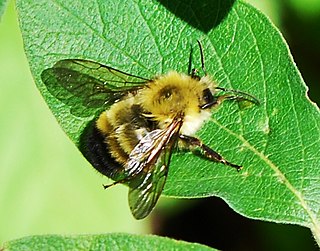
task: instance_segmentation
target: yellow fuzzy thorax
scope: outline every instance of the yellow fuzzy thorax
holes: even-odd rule
[[[167,74],[159,77],[147,84],[147,86],[141,90],[138,96],[139,102],[145,110],[151,113],[155,120],[160,121],[164,123],[170,121],[173,117],[179,113],[183,113],[184,116],[200,115],[200,100],[204,89],[208,88],[208,84],[200,80],[191,77],[187,75],[172,71]]]

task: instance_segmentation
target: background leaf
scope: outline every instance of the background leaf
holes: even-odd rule
[[[114,251],[118,250],[120,251],[143,250],[196,250],[203,251],[207,250],[209,251],[216,250],[205,246],[194,243],[189,243],[181,241],[172,240],[168,238],[153,236],[138,236],[127,234],[106,234],[108,235],[75,236],[71,237],[54,235],[40,236],[33,236],[11,241],[5,244],[3,250],[13,251],[14,250],[25,250],[23,251],[32,250],[83,250],[110,250],[111,246]]]
[[[1,19],[1,18],[6,8],[7,2],[7,0],[0,0],[0,21]]]
[[[206,161],[190,154],[176,154],[173,159],[164,193],[171,196],[182,197],[200,197],[216,195],[225,199],[232,208],[248,217],[279,222],[292,223],[310,227],[316,236],[320,235],[320,207],[319,130],[320,126],[319,109],[306,98],[306,88],[282,37],[274,26],[260,13],[243,2],[218,1],[200,1],[189,7],[189,1],[169,1],[173,8],[154,1],[128,1],[124,2],[104,1],[67,3],[62,1],[39,1],[35,2],[17,1],[26,50],[37,85],[62,127],[73,141],[77,144],[81,132],[88,121],[74,117],[69,113],[69,109],[52,97],[46,90],[39,77],[43,69],[52,66],[54,62],[64,58],[80,58],[91,59],[130,73],[148,78],[166,72],[170,69],[186,72],[191,44],[195,46],[197,38],[201,40],[204,48],[207,70],[221,86],[249,92],[259,98],[263,105],[240,111],[237,104],[225,103],[214,113],[211,123],[207,123],[199,133],[200,138],[232,162],[244,165],[244,170],[240,173],[218,164]],[[199,53],[195,50],[193,63],[200,69]]]

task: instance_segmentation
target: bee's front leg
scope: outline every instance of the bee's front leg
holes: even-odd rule
[[[218,153],[206,145],[200,140],[194,137],[185,135],[181,135],[179,136],[185,145],[186,144],[191,150],[194,148],[199,147],[203,152],[204,156],[212,160],[217,161],[221,163],[237,169],[237,171],[241,170],[242,166],[237,165],[230,162],[225,159]]]

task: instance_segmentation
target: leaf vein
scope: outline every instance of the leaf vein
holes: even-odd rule
[[[290,182],[287,178],[284,173],[282,173],[278,166],[275,164],[266,156],[261,152],[260,152],[252,145],[242,136],[237,134],[224,126],[217,121],[216,119],[212,118],[212,120],[215,124],[228,133],[239,140],[250,150],[262,160],[274,171],[277,176],[285,185],[292,193],[300,203],[300,204],[310,218],[312,226],[313,229],[317,229],[314,231],[320,232],[320,223],[318,220],[316,215],[315,215],[303,196],[300,191],[297,190]]]
[[[101,36],[103,35],[97,30],[78,16],[71,10],[69,9],[60,2],[58,1],[60,0],[54,0],[52,1],[56,3],[56,5],[62,8],[68,13],[76,19],[80,21],[79,22],[83,24],[96,35],[96,36],[101,38],[101,40],[102,40],[109,43],[110,44],[116,49],[122,52],[122,53],[133,61],[135,62],[141,67],[147,70],[149,69],[143,64],[135,58],[132,57],[132,55],[123,50],[118,46],[117,47],[116,43],[112,43],[112,40],[108,40],[108,42],[105,37]]]

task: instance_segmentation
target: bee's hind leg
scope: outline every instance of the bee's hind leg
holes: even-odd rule
[[[225,159],[218,153],[206,145],[202,143],[202,141],[194,137],[189,136],[185,135],[179,135],[180,138],[183,142],[185,144],[192,150],[194,148],[199,147],[203,152],[204,156],[208,158],[209,159],[216,161],[234,168],[238,171],[242,169],[242,166],[237,165],[230,162]]]

